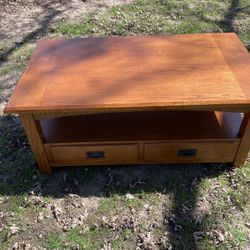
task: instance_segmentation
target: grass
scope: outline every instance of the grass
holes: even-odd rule
[[[23,46],[16,48],[13,52],[9,57],[9,60],[16,63],[21,63],[25,62],[30,59],[32,53],[35,47],[35,44],[33,43],[28,43],[28,42],[23,45]]]
[[[60,238],[60,235],[58,234],[54,234],[56,233],[49,235],[47,240],[46,245],[48,249],[61,249],[63,248],[63,244]]]
[[[101,247],[102,245],[97,237],[98,237],[98,233],[96,229],[92,227],[87,231],[83,233],[79,228],[75,228],[71,230],[66,234],[68,235],[62,235],[62,233],[55,233],[48,236],[45,246],[49,249],[71,249],[74,247],[78,247],[78,249],[83,249],[90,250],[94,248],[92,247]],[[96,240],[95,242],[91,242],[94,237]]]
[[[164,249],[171,245],[173,249],[248,249],[250,230],[246,223],[250,223],[250,166],[232,170],[225,165],[161,166],[141,167],[115,167],[109,170],[105,167],[81,168],[59,170],[51,177],[44,177],[37,171],[35,162],[26,138],[17,117],[0,117],[0,203],[1,209],[4,213],[3,223],[6,227],[0,231],[0,249],[11,249],[14,243],[27,240],[32,237],[31,244],[49,249],[70,249],[76,245],[81,249],[101,249],[110,244],[113,249],[135,249],[142,233],[141,248],[147,249],[150,241],[156,249]],[[236,1],[225,0],[221,1],[211,0],[202,1],[194,0],[179,1],[175,0],[136,0],[130,4],[111,8],[99,14],[93,13],[76,23],[65,20],[50,28],[48,36],[72,37],[79,36],[149,35],[235,31],[244,43],[250,51],[250,6],[248,0]],[[28,42],[16,49],[8,58],[8,62],[0,68],[0,76],[4,76],[22,68],[30,57],[34,48],[33,44]],[[86,210],[89,214],[83,224],[72,228],[67,232],[63,232],[62,227],[63,223],[58,223],[52,215],[51,208],[55,203],[62,207],[60,218],[68,222]],[[29,197],[31,191],[40,190],[45,206],[35,205],[26,206],[25,198]],[[24,225],[30,215],[32,222],[40,211],[51,216],[39,224]],[[21,233],[8,238],[9,226],[15,222],[21,228],[26,228]],[[80,208],[71,204],[72,200],[67,198],[69,193],[77,194],[80,198],[74,198],[73,202],[79,205],[79,200],[85,204]],[[193,235],[201,231],[202,237],[196,241]],[[113,182],[109,185],[109,174],[113,175]],[[139,178],[142,183],[131,187]],[[14,217],[9,216],[8,212],[14,212]],[[38,238],[38,233],[42,233],[42,239]],[[127,198],[127,194],[133,195],[131,199]],[[90,202],[95,201],[95,206]],[[107,221],[103,221],[104,216]]]
[[[13,52],[8,58],[7,63],[1,65],[0,70],[0,77],[3,76],[10,74],[14,72],[19,72],[23,70],[26,65],[27,62],[30,58],[33,51],[35,47],[35,44],[33,43],[25,43],[24,45],[13,50]],[[1,90],[1,86],[0,84],[0,88]]]
[[[15,67],[12,65],[5,65],[4,67],[3,65],[0,69],[0,76],[5,75],[13,71],[14,69],[15,71]]]
[[[199,196],[205,195],[206,196],[208,195],[216,197],[211,202],[210,215],[205,217],[201,223],[201,228],[204,228],[208,231],[212,231],[214,228],[222,232],[227,232],[227,237],[224,242],[220,243],[221,249],[229,249],[242,248],[249,240],[248,232],[244,225],[244,221],[249,221],[249,200],[250,196],[247,193],[249,189],[248,185],[250,174],[250,170],[249,166],[244,168],[236,169],[232,181],[232,176],[225,174],[220,175],[215,181],[216,181],[217,190],[213,189],[213,185],[214,181],[209,180],[202,183],[200,187],[202,191]],[[211,238],[206,237],[202,243],[204,245],[202,246],[211,245]],[[237,186],[232,187],[232,183],[237,180]],[[222,194],[219,190],[223,190]]]
[[[198,245],[200,249],[215,249],[213,242],[214,236],[209,235],[204,237],[201,242],[194,246],[193,237],[193,233],[197,231],[202,230],[207,233],[214,230],[221,232],[227,232],[228,237],[225,237],[225,241],[219,242],[217,247],[224,249],[241,247],[245,245],[249,239],[244,225],[239,225],[237,221],[241,215],[249,211],[247,196],[249,198],[248,190],[244,190],[232,189],[228,174],[226,171],[217,177],[210,179],[205,178],[198,182],[197,187],[200,191],[190,192],[190,188],[178,188],[169,182],[170,176],[166,178],[167,182],[165,188],[170,195],[168,197],[167,214],[175,214],[177,220],[177,224],[182,227],[182,231],[173,236],[173,245],[175,249],[193,249]],[[132,200],[126,200],[122,194],[116,193],[101,201],[97,212],[94,216],[99,218],[103,215],[110,217],[121,214],[129,208],[133,208],[137,212],[142,211],[145,204],[156,206],[166,201],[166,196],[161,194],[157,196],[157,190],[160,189],[153,177],[151,183],[150,190],[155,190],[151,193],[143,192],[143,193],[131,190],[134,196]],[[197,225],[192,216],[193,207],[197,198],[206,195],[211,196],[220,194],[219,189],[213,191],[213,185],[218,181],[226,193],[214,200],[209,200],[212,206],[204,216],[202,221]],[[240,178],[242,182],[238,184],[238,187],[246,187],[246,183],[249,179],[249,168],[236,170],[235,178],[239,181],[237,175],[243,174],[244,178]],[[194,176],[194,169],[189,174],[180,178],[179,183],[192,183]],[[121,233],[119,238],[115,240],[112,244],[117,249],[125,243]],[[165,232],[166,228],[162,227],[158,227],[155,231],[155,235],[161,235]],[[229,195],[232,199],[236,195],[239,201],[234,201],[230,206],[227,201]],[[191,207],[191,212],[183,213],[183,204],[187,207]],[[232,207],[237,209],[237,219],[231,210]],[[141,230],[145,230],[146,226],[141,223]],[[248,221],[249,217],[245,218],[240,221]],[[246,211],[242,211],[243,207]],[[132,232],[127,230],[130,234]],[[180,237],[182,240],[178,240]],[[182,172],[181,168],[179,171]]]
[[[137,0],[131,4],[112,8],[108,11],[97,16],[93,14],[82,20],[82,23],[73,23],[66,21],[60,23],[52,29],[54,33],[70,37],[75,36],[99,36],[122,35],[137,35],[176,34],[194,33],[215,32],[225,32],[232,31],[236,32],[247,47],[250,43],[250,28],[248,15],[250,7],[247,0],[234,3],[233,1],[226,0],[222,1],[208,0],[206,1],[190,0],[179,1],[173,0],[169,1],[159,0],[154,1],[150,0]]]

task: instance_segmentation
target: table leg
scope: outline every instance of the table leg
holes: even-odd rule
[[[244,116],[239,133],[239,137],[241,138],[241,141],[235,158],[233,164],[235,167],[239,167],[243,165],[244,165],[246,159],[248,155],[250,147],[250,113],[246,113],[248,114],[244,114]]]
[[[52,171],[47,158],[43,144],[41,135],[39,132],[39,128],[37,123],[34,119],[33,115],[32,114],[24,113],[25,114],[20,114],[20,118],[22,122],[27,136],[37,161],[39,167],[41,172],[45,174],[51,174]]]

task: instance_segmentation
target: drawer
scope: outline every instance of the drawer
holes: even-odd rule
[[[233,162],[239,144],[239,140],[232,140],[234,141],[213,142],[215,141],[207,142],[190,142],[184,143],[160,143],[144,144],[144,158],[146,162],[151,162],[174,163],[187,163],[222,162]]]
[[[127,145],[97,145],[99,146],[93,145],[67,145],[63,146],[51,145],[46,147],[46,149],[49,159],[52,164],[66,165],[83,164],[109,164],[130,163],[134,163],[137,161],[138,153],[138,146],[135,144],[131,144]]]

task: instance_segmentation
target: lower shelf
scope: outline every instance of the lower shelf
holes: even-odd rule
[[[227,140],[215,141],[217,140],[197,141],[169,142],[156,142],[140,143],[132,142],[128,144],[101,144],[97,145],[69,144],[45,144],[45,148],[51,165],[54,166],[89,165],[116,164],[156,163],[194,163],[217,162],[233,162],[237,149],[239,145],[240,139],[233,140]]]
[[[142,112],[113,113],[55,118],[41,121],[41,128],[45,140],[44,145],[51,166],[91,165],[112,164],[160,163],[194,163],[217,162],[233,162],[236,153],[241,139],[237,137],[242,118],[239,113],[196,111],[146,111]]]
[[[105,142],[159,140],[210,139],[229,139],[236,138],[239,130],[242,119],[240,113],[200,111],[142,111],[140,112],[108,113],[57,118],[42,120],[41,125],[45,140],[48,143],[94,142]]]

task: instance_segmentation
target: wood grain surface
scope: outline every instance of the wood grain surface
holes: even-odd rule
[[[138,148],[137,144],[132,144],[128,145],[124,144],[122,145],[92,145],[84,146],[80,145],[50,146],[51,147],[46,146],[46,151],[50,150],[49,154],[49,159],[51,164],[75,165],[84,163],[85,164],[124,164],[134,162],[134,163],[138,161]],[[99,152],[103,153],[103,157],[99,158],[90,158],[86,156],[91,152]]]
[[[45,152],[44,145],[42,139],[42,137],[37,128],[37,126],[36,122],[33,117],[32,114],[21,114],[20,117],[21,120],[25,130],[25,132],[29,140],[29,142],[33,150],[33,152],[36,158],[40,171],[46,174],[50,174],[52,171]]]
[[[137,141],[160,140],[167,140],[206,139],[232,139],[237,138],[242,119],[239,113],[218,112],[198,111],[143,111],[137,112],[113,113],[90,115],[66,117],[43,120],[41,120],[41,125],[46,143],[96,142],[121,141]]]
[[[188,163],[221,162],[232,162],[239,145],[239,139],[231,140],[222,140],[206,140],[203,141],[199,140],[188,140],[179,142],[175,141],[147,143],[138,144],[135,142],[129,144],[116,142],[112,144],[95,144],[95,145],[79,143],[79,144],[70,143],[62,144],[45,144],[46,152],[51,166],[65,166],[88,165],[136,164],[141,163],[141,164],[164,163]],[[86,157],[90,153],[102,153],[103,157],[92,158]],[[180,152],[186,151],[195,150],[194,155],[180,155]]]
[[[196,106],[209,107],[225,107],[235,105],[250,105],[250,80],[248,76],[250,69],[250,56],[234,32],[221,34],[204,34],[161,36],[116,37],[102,38],[86,38],[43,40],[39,42],[27,68],[19,81],[5,110],[6,113],[78,110],[118,108],[138,108],[146,109],[152,107],[185,107],[191,109]]]
[[[242,138],[236,155],[234,161],[234,165],[235,167],[239,167],[243,166],[247,158],[249,153],[250,143],[250,114],[245,114],[240,130],[240,137]]]
[[[158,162],[175,163],[194,163],[201,162],[199,163],[206,162],[233,162],[235,154],[237,150],[239,143],[238,141],[225,142],[221,141],[213,142],[200,142],[192,142],[170,143],[163,143],[145,144],[145,161],[147,162],[160,163]],[[197,152],[192,156],[180,156],[179,153],[182,150],[189,150],[193,149]]]

